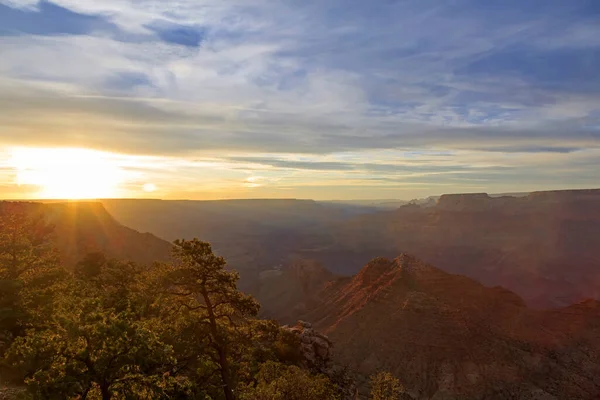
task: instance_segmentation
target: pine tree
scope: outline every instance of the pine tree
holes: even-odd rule
[[[42,214],[36,213],[33,204],[9,202],[0,202],[0,342],[5,343],[0,348],[0,352],[9,345],[13,338],[24,334],[26,329],[42,324],[50,313],[51,301],[57,283],[67,275],[60,267],[57,253],[50,240],[54,228],[46,222]]]
[[[164,284],[166,293],[178,308],[190,312],[207,331],[208,344],[206,351],[216,366],[221,379],[225,400],[233,400],[236,383],[235,371],[231,364],[232,351],[239,342],[244,326],[248,324],[248,319],[256,316],[260,307],[253,298],[238,291],[236,283],[240,276],[235,272],[224,269],[226,264],[224,258],[215,255],[209,243],[194,239],[190,241],[184,240],[175,240],[173,254],[177,262],[166,267]]]

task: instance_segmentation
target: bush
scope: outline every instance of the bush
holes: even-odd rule
[[[262,365],[260,372],[257,375],[257,384],[253,387],[248,387],[240,394],[240,400],[334,400],[339,399],[336,388],[327,377],[320,375],[312,375],[308,372],[295,366],[288,366],[274,362],[268,362]]]
[[[380,372],[370,377],[371,387],[370,400],[397,400],[401,399],[404,392],[404,388],[397,378],[395,378],[390,372]]]

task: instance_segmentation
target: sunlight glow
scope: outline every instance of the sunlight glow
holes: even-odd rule
[[[118,187],[126,179],[126,172],[119,166],[110,153],[74,148],[14,148],[12,152],[12,157],[10,163],[16,171],[17,185],[34,185],[40,188],[39,197],[49,199],[81,199],[104,198],[117,196]]]
[[[264,177],[260,176],[253,176],[246,178],[243,183],[243,186],[251,188],[257,188],[263,186],[260,182],[265,179]]]
[[[151,193],[156,191],[157,189],[156,185],[152,183],[145,183],[142,188],[144,192]]]

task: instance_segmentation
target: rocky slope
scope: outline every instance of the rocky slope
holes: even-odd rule
[[[267,318],[274,319],[285,324],[295,323],[296,317],[311,307],[317,293],[321,292],[329,283],[340,278],[332,273],[316,262],[309,260],[294,260],[291,264],[282,269],[268,270],[261,273],[258,284],[250,291],[261,304],[261,314]]]
[[[434,207],[421,207],[417,205],[408,205],[392,212],[364,216],[338,226],[332,235],[335,239],[328,248],[318,252],[306,253],[311,257],[334,267],[337,272],[350,275],[356,273],[361,266],[375,255],[393,256],[402,252],[414,254],[446,271],[466,275],[488,285],[500,285],[516,292],[530,305],[541,308],[567,305],[585,298],[600,298],[600,234],[600,190],[583,190],[579,191],[538,192],[522,197],[490,197],[485,194],[443,195]],[[332,257],[332,254],[352,254],[352,257]]]
[[[479,194],[444,195],[426,202],[414,202],[392,211],[381,211],[368,207],[299,200],[160,201],[156,200],[106,200],[102,203],[122,224],[169,239],[197,237],[211,242],[216,252],[226,257],[230,266],[238,270],[242,277],[240,284],[243,289],[255,293],[265,271],[290,264],[296,258],[316,260],[338,275],[353,275],[369,260],[377,256],[393,257],[402,252],[414,254],[446,271],[465,275],[492,286],[500,285],[518,293],[529,305],[541,308],[563,306],[590,297],[600,299],[600,253],[595,251],[600,245],[600,190],[572,190],[502,196]]]
[[[303,367],[313,372],[324,374],[333,382],[337,385],[341,392],[342,400],[358,400],[358,389],[350,372],[340,365],[334,362],[334,346],[327,336],[313,329],[312,325],[304,321],[297,321],[296,325],[292,327],[286,325],[282,328],[296,335],[300,344]]]
[[[145,264],[149,264],[156,261],[167,261],[170,256],[171,244],[149,233],[141,233],[120,224],[109,214],[99,202],[35,203],[24,203],[4,202],[0,206],[16,205],[25,209],[27,213],[36,214],[42,214],[55,230],[52,236],[60,253],[63,263],[68,266],[72,266],[80,260],[86,253],[99,251],[104,252],[108,257],[124,260],[129,260]]]
[[[374,260],[351,279],[335,281],[313,297],[310,309],[299,316],[314,323],[315,328],[325,333],[336,346],[338,361],[347,364],[366,376],[380,369],[388,370],[400,377],[412,396],[419,399],[600,399],[600,303],[592,300],[552,311],[539,311],[527,308],[520,297],[501,287],[488,288],[467,277],[449,274],[406,254],[391,261],[383,258]]]

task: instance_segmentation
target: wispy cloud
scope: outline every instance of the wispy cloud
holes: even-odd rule
[[[259,1],[59,0],[52,1],[0,0],[0,145],[77,146],[130,154],[178,157],[187,161],[179,170],[193,175],[189,168],[194,157],[217,158],[227,166],[214,167],[215,178],[205,185],[220,191],[242,186],[249,173],[237,171],[241,164],[270,171],[263,181],[243,186],[268,195],[271,189],[321,183],[347,189],[359,182],[367,185],[422,183],[436,193],[439,185],[451,183],[459,191],[468,178],[486,190],[510,190],[512,185],[568,185],[597,186],[600,176],[592,162],[579,162],[600,147],[600,6],[583,0],[486,1],[464,0],[448,3],[424,1]],[[413,158],[426,160],[426,165],[405,167],[380,159],[387,149],[405,158],[408,150],[450,152],[448,163],[441,166],[430,161],[431,156],[421,153]],[[511,162],[485,166],[473,160],[499,157]],[[181,187],[158,184],[182,195],[193,196]],[[352,160],[331,159],[341,154],[355,154]],[[549,157],[534,166],[527,159],[542,160],[538,156]],[[527,173],[518,174],[521,164],[528,164]],[[554,174],[559,183],[542,177]]]

